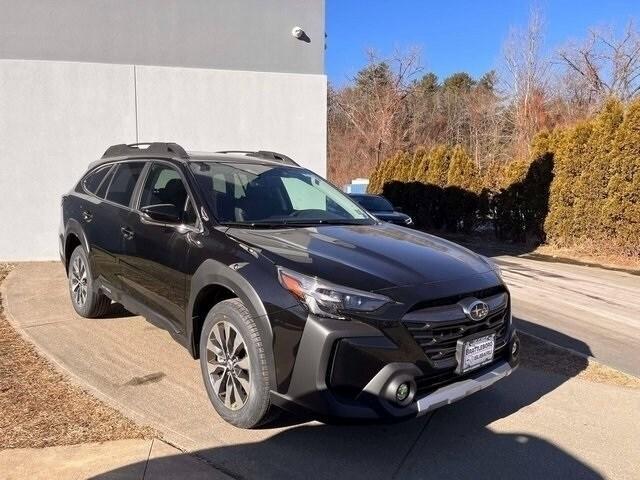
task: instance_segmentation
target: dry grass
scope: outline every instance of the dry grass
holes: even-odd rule
[[[575,377],[593,382],[636,389],[640,389],[640,378],[621,372],[563,348],[557,347],[535,337],[519,332],[522,340],[521,365],[525,367],[569,377]]]
[[[139,426],[70,382],[42,357],[38,355],[34,347],[16,332],[4,316],[0,305],[0,448],[42,447],[135,438],[149,438],[155,434],[151,428]],[[0,264],[0,283],[10,271],[10,266]]]
[[[619,269],[634,270],[640,272],[640,257],[625,254],[605,243],[605,241],[597,244],[593,243],[585,243],[569,248],[559,247],[551,245],[542,245],[536,248],[534,253],[558,258],[562,258],[593,265]]]

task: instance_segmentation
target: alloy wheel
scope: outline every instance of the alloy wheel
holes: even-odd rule
[[[207,340],[207,360],[208,376],[214,391],[219,400],[230,410],[238,410],[245,405],[249,397],[251,381],[250,374],[250,361],[245,342],[239,331],[230,323],[224,320],[216,323],[212,329]]]
[[[71,295],[75,303],[81,308],[86,303],[88,292],[88,274],[86,266],[83,260],[80,256],[76,256],[73,262],[70,279]]]

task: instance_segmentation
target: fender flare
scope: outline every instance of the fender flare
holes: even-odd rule
[[[194,334],[193,317],[192,313],[198,293],[204,288],[211,285],[218,285],[226,288],[233,292],[243,303],[249,311],[256,323],[263,337],[272,368],[273,368],[273,354],[272,350],[273,338],[273,331],[263,303],[253,286],[240,274],[223,263],[212,259],[206,259],[198,268],[192,278],[189,292],[189,298],[186,315],[186,335],[191,353],[195,357],[196,348]]]
[[[63,247],[64,251],[65,264],[65,268],[67,267],[66,262],[67,255],[71,252],[66,252],[67,240],[70,234],[72,234],[76,236],[87,253],[91,252],[90,251],[90,245],[87,238],[84,230],[81,225],[76,219],[70,218],[67,222],[65,230]]]

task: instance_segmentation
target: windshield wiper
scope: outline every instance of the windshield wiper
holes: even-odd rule
[[[332,225],[369,225],[374,222],[367,219],[358,220],[340,219],[332,219],[323,221],[323,224]]]
[[[227,222],[220,222],[221,226],[229,227],[248,228],[285,228],[290,227],[293,225],[288,225],[281,222],[263,222],[259,221],[255,222],[240,222],[231,221]]]
[[[361,222],[356,220],[342,219],[303,219],[299,220],[291,219],[285,219],[276,222],[270,221],[238,222],[220,222],[224,226],[246,228],[282,228],[305,227],[323,225],[369,225],[369,222]]]
[[[352,219],[307,219],[305,220],[296,221],[292,221],[286,220],[287,224],[294,225],[366,225],[370,223]]]

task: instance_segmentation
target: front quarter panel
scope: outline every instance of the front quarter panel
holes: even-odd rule
[[[211,253],[220,253],[214,258],[204,258],[193,274],[188,288],[189,298],[186,323],[186,331],[193,354],[195,350],[194,319],[192,314],[198,293],[204,288],[210,285],[221,285],[233,292],[245,305],[255,320],[266,346],[273,372],[273,376],[279,384],[282,378],[288,377],[304,326],[304,317],[299,315],[282,315],[286,311],[294,311],[299,305],[292,295],[281,287],[277,279],[276,267],[254,250],[242,248],[234,241],[226,237],[218,239],[225,244],[226,248],[204,247],[200,251]],[[223,235],[220,231],[214,231],[212,236]],[[285,359],[291,359],[291,365],[283,365],[289,362]],[[208,241],[215,241],[210,237]]]

